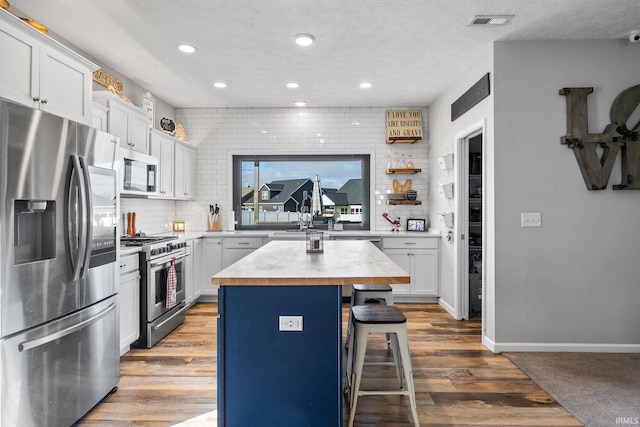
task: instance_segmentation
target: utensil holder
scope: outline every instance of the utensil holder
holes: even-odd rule
[[[306,253],[323,253],[323,233],[318,231],[306,231]]]

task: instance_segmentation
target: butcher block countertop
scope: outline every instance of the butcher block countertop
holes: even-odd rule
[[[305,240],[299,241],[271,241],[210,278],[213,285],[261,285],[270,286],[281,285],[298,286],[370,284],[410,284],[410,276],[369,241],[359,240],[324,241],[324,253],[307,253]]]

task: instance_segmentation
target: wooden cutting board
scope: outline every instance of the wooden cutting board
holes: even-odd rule
[[[412,186],[412,182],[411,179],[407,179],[404,184],[400,184],[398,180],[394,179],[392,183],[393,187],[393,192],[396,193],[400,193],[405,194],[407,190],[410,190]]]

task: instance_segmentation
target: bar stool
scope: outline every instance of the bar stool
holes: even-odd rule
[[[367,300],[376,300],[381,304],[388,305],[386,306],[394,305],[392,288],[389,284],[377,285],[356,284],[352,286],[351,304],[350,307],[352,308],[357,305],[364,305]],[[347,327],[347,334],[345,342],[345,348],[348,348],[351,334],[352,332],[352,315],[350,309]]]
[[[347,386],[350,399],[350,413],[348,426],[352,427],[354,419],[359,396],[372,395],[408,395],[415,426],[419,427],[415,394],[406,323],[406,317],[396,306],[372,305],[356,305],[351,309],[353,324],[353,333],[349,343],[350,347],[348,354],[347,367]],[[389,334],[394,355],[396,371],[400,386],[400,390],[360,390],[363,369],[368,337],[371,333],[382,333]],[[402,375],[403,370],[407,388],[403,388]]]

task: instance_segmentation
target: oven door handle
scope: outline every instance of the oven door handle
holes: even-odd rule
[[[159,324],[153,326],[152,328],[155,330],[159,329],[160,328],[165,324],[170,321],[176,316],[178,315],[186,309],[186,306],[183,306],[178,310],[171,316],[170,317]],[[181,305],[183,304],[182,302]]]
[[[152,263],[150,265],[151,268],[155,268],[160,266],[164,266],[169,263],[170,263],[171,259],[175,258],[177,260],[187,257],[189,254],[187,253],[173,257],[168,258],[167,260],[158,262]]]

